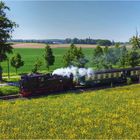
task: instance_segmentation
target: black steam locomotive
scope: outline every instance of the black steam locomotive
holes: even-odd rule
[[[74,87],[72,75],[70,78],[66,77],[58,76],[59,75],[43,74],[32,74],[30,75],[25,75],[21,76],[20,85],[20,94],[22,94],[22,96],[26,97],[28,96],[40,94],[44,93],[48,93],[58,91],[56,92],[61,91],[68,90],[73,88]]]
[[[139,82],[140,80],[140,67],[136,67],[134,68],[116,69],[107,70],[95,71],[93,76],[89,77],[80,77],[77,82],[73,80],[73,76],[71,75],[70,77],[47,74],[37,74],[25,75],[21,76],[20,85],[20,94],[22,94],[22,96],[27,97],[33,95],[38,95],[44,93],[44,94],[48,94],[52,92],[67,91],[65,90],[75,89],[80,86],[80,83],[82,83],[81,87],[94,87],[96,88],[98,86],[115,84],[126,83],[129,77],[129,80],[130,78],[132,82]]]

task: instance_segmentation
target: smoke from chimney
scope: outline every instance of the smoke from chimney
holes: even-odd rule
[[[80,77],[87,76],[85,77],[89,78],[94,75],[94,72],[92,68],[79,68],[74,66],[70,66],[70,67],[63,68],[59,68],[53,71],[52,75],[57,75],[70,77],[72,74],[75,79]]]

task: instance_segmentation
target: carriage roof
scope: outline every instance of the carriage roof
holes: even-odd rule
[[[113,73],[118,72],[129,71],[140,70],[140,67],[135,67],[133,68],[127,68],[115,69],[101,70],[93,72],[96,74],[107,73]]]

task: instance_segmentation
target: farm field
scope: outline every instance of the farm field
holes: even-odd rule
[[[55,95],[51,95],[47,97],[43,97],[32,99],[19,100],[5,101],[0,101],[0,108],[1,112],[0,117],[0,139],[47,139],[45,138],[54,139],[98,139],[96,138],[105,139],[139,139],[140,137],[140,88],[140,84],[136,84],[138,85],[134,85],[109,89],[94,91],[89,91],[81,93],[70,93]]]
[[[47,69],[46,69],[43,56],[44,50],[43,48],[16,48],[15,47],[14,52],[19,52],[21,55],[25,63],[25,65],[18,70],[20,74],[21,73],[31,72],[31,71],[36,60],[36,58],[40,58],[41,61],[42,59],[43,65],[41,68],[41,71],[43,71],[47,72]],[[56,58],[55,59],[55,63],[54,65],[50,67],[50,71],[53,71],[55,69],[63,66],[63,55],[67,52],[68,48],[53,48],[53,51]],[[86,57],[90,60],[92,58],[93,48],[83,48],[83,51]],[[4,72],[7,73],[7,63],[6,61],[2,63],[3,69]],[[10,66],[10,72],[13,73],[15,72],[15,69]],[[88,63],[87,66],[91,66],[91,63]],[[9,56],[10,59],[11,55],[11,53]]]
[[[46,44],[42,43],[25,43],[15,42],[11,42],[13,43],[12,47],[15,48],[43,48],[47,45]],[[50,44],[51,48],[68,48],[70,45],[71,44]],[[98,45],[90,44],[74,44],[78,47],[85,48],[94,48]],[[128,48],[129,48],[133,47],[130,45],[125,46]],[[104,47],[103,45],[102,47]],[[110,47],[112,47],[111,45]]]
[[[13,43],[12,47],[13,45],[13,48],[43,48],[47,45],[43,43]],[[68,48],[70,45],[71,44],[50,44],[51,48]],[[77,47],[88,48],[94,48],[98,45],[83,44],[76,44]]]

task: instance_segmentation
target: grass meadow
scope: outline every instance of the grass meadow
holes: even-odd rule
[[[140,137],[140,84],[135,85],[120,87],[109,89],[94,91],[88,91],[81,93],[78,92],[61,94],[57,95],[50,95],[47,97],[43,97],[31,99],[19,100],[4,101],[0,101],[0,111],[1,109],[0,118],[0,139],[63,139],[139,139]]]
[[[1,86],[0,89],[0,96],[11,95],[20,93],[19,92],[19,88],[14,86]]]
[[[23,67],[21,67],[18,71],[18,73],[22,73],[31,72],[32,69],[35,61],[36,61],[36,58],[40,58],[42,60],[43,64],[42,68],[41,66],[41,71],[47,71],[46,67],[45,66],[45,62],[43,57],[44,49],[42,48],[14,48],[14,53],[16,52],[20,53],[25,63]],[[53,50],[55,57],[55,63],[54,65],[50,67],[50,71],[53,71],[55,69],[63,66],[63,55],[67,52],[68,48],[53,48]],[[83,51],[86,57],[90,60],[92,58],[93,48],[83,48]],[[2,63],[4,73],[7,73],[7,63],[6,61]],[[10,66],[10,72],[13,73],[15,72],[15,69],[14,68]],[[92,66],[91,63],[88,63],[87,66]],[[11,58],[12,54],[8,56],[10,57],[8,58]]]

